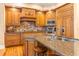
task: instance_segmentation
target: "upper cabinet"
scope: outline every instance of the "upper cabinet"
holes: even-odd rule
[[[73,27],[73,20],[74,14],[73,16],[74,11],[73,4],[66,4],[66,5],[59,7],[61,8],[56,9],[56,23],[57,27],[56,25],[57,31],[57,35],[60,36],[64,36],[69,38],[73,38],[73,32],[74,34]]]
[[[37,12],[36,15],[37,13],[36,18],[36,25],[39,26],[45,26],[45,16],[44,12]]]
[[[33,9],[22,8],[22,12],[21,17],[33,18],[36,18],[36,11]]]
[[[5,13],[6,19],[6,24],[7,26],[12,25],[19,26],[20,24],[20,19],[21,17],[25,17],[31,19],[29,18],[33,19],[31,18],[36,18],[36,13],[34,9],[21,8],[23,9],[18,8],[6,7],[5,6],[5,11],[6,15]]]
[[[45,15],[45,21],[46,19],[45,23],[47,24],[47,21],[51,19],[51,20],[55,20],[56,18],[56,14],[55,13],[57,12],[53,11],[47,11]]]
[[[36,24],[38,26],[46,26],[47,25],[47,21],[51,19],[51,20],[55,20],[56,18],[56,16],[55,11],[48,11],[46,12],[37,12],[36,15],[37,15],[36,18],[37,19]]]
[[[56,17],[55,12],[56,11],[47,11],[46,14],[46,19],[55,19],[55,15]]]
[[[20,9],[7,7],[5,9],[6,23],[7,26],[12,25],[16,25],[16,26],[20,25]]]

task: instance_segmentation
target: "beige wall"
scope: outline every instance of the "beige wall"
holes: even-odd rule
[[[74,38],[75,38],[79,39],[79,3],[75,3],[77,4],[74,4]],[[79,56],[79,42],[77,41],[78,42],[74,42],[74,51],[75,51],[74,55]]]
[[[79,3],[75,3],[77,4],[74,4],[74,38],[78,38],[79,40]]]
[[[4,48],[4,37],[5,25],[5,21],[4,14],[5,16],[4,12],[5,14],[4,9],[5,11],[4,7],[5,8],[3,4],[0,3],[0,49],[3,48]]]

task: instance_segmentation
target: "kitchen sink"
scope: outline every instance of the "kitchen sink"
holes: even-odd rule
[[[75,42],[75,39],[71,38],[68,38],[62,37],[62,41],[69,42]]]

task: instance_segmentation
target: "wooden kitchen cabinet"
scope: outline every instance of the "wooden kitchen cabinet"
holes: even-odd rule
[[[45,16],[47,20],[50,19],[55,19],[56,18],[55,11],[47,11]]]
[[[34,42],[32,41],[28,41],[28,40],[24,42],[24,56],[34,56]]]
[[[56,12],[56,28],[57,36],[62,36],[61,29],[63,25],[62,26],[63,17],[62,19],[62,14],[57,11]]]
[[[35,41],[34,37],[35,39],[34,35],[36,34],[32,33],[22,33],[23,45],[24,52],[24,56],[34,56],[34,39]]]
[[[22,17],[32,18],[36,18],[36,11],[34,9],[22,8],[21,18]]]
[[[47,21],[51,19],[54,20],[55,20],[56,16],[55,13],[55,11],[47,11],[46,13],[42,12],[37,12],[37,20],[36,25],[39,26],[43,26],[47,25]]]
[[[5,36],[5,47],[14,46],[22,44],[21,43],[21,39],[20,34],[14,34],[6,33]]]
[[[64,33],[65,37],[72,38],[74,37],[74,8],[73,8],[73,4],[68,4],[68,5],[66,5],[66,7],[70,6],[69,8],[71,9],[67,10],[67,11],[63,12],[63,18],[65,21],[64,21],[64,24],[63,24],[65,28],[65,30],[64,30],[65,34]],[[65,24],[65,25],[64,24]]]
[[[63,19],[65,20],[65,24],[65,26],[64,24],[65,30],[64,29],[65,33],[64,35],[66,36],[64,37],[73,38],[74,35],[73,26],[74,28],[73,19],[72,17],[67,17]]]
[[[50,20],[55,20],[56,22],[55,18],[56,20],[56,12],[54,11],[47,11],[45,15],[45,23],[47,26],[47,21]]]
[[[8,7],[5,7],[5,12],[6,20],[6,24],[7,26],[14,25],[19,26],[20,24],[20,9]]]
[[[11,8],[7,8],[6,6],[5,11],[6,18],[5,22],[6,20],[6,25],[13,25],[12,14]]]
[[[15,9],[17,10],[13,11],[14,17],[14,25],[19,26],[20,24],[20,10],[19,9]]]
[[[45,26],[45,14],[42,12],[37,12],[36,15],[37,13],[36,20],[36,25],[39,26]]]
[[[73,24],[73,16],[74,18],[73,12],[74,14],[73,4],[67,4],[61,7],[56,10],[56,21],[57,35],[60,36],[64,36],[68,38],[73,38],[73,32],[74,34],[73,27],[74,27]],[[62,32],[62,27],[64,27],[64,32]]]

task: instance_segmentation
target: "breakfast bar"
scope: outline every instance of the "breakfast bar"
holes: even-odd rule
[[[51,39],[47,39],[46,36],[42,35],[38,35],[36,39],[36,40],[44,45],[52,50],[54,50],[61,54],[62,55],[66,56],[70,56],[74,55],[74,42],[72,41],[65,41],[56,39],[52,39],[51,41]]]

